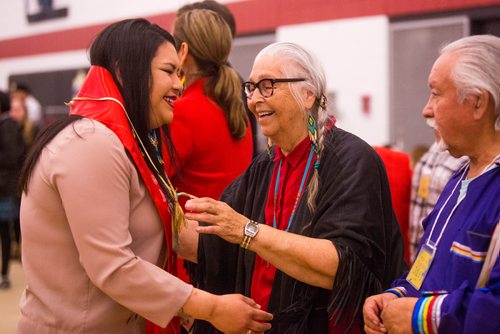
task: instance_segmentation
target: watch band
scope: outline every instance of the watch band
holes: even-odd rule
[[[241,244],[239,245],[243,248],[245,249],[249,249],[248,248],[250,244],[250,242],[252,239],[253,238],[247,235],[245,235],[243,240]]]

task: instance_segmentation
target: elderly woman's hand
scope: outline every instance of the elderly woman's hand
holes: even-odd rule
[[[187,219],[208,223],[210,226],[200,226],[196,228],[198,233],[215,234],[231,243],[240,244],[244,237],[243,231],[248,219],[235,211],[228,205],[226,203],[205,197],[206,198],[197,198],[188,200],[185,205],[186,212],[185,215]]]

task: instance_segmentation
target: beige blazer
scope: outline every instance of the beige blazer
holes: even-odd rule
[[[29,334],[60,333],[143,333],[145,318],[163,327],[167,324],[187,300],[193,288],[161,269],[165,256],[165,247],[163,227],[155,207],[133,164],[127,155],[122,144],[113,132],[99,122],[83,119],[69,126],[56,136],[43,151],[30,181],[28,193],[23,195],[21,209],[22,246],[23,264],[27,285],[20,302],[21,314],[17,332]]]

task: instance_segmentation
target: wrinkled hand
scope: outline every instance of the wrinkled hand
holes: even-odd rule
[[[385,327],[390,334],[412,334],[412,329],[411,322],[413,310],[418,299],[416,298],[405,297],[399,298],[388,303],[384,308],[382,312],[381,317]]]
[[[382,322],[381,315],[382,312],[389,303],[390,302],[398,298],[395,294],[389,293],[384,293],[376,295],[367,298],[363,307],[364,329],[367,334],[371,334],[386,333],[387,329]]]
[[[266,312],[260,309],[260,306],[251,299],[247,297],[237,294],[233,294],[229,295],[224,295],[220,297],[208,321],[218,329],[224,333],[235,334],[246,334],[250,330],[254,333],[261,333],[270,329],[271,325],[266,322],[272,320],[272,314]]]
[[[230,243],[239,244],[242,242],[244,236],[243,232],[245,224],[249,221],[247,218],[233,210],[230,206],[225,203],[209,198],[206,197],[202,198],[191,199],[186,202],[185,207],[186,211],[185,215],[187,219],[195,220],[200,222],[204,222],[210,224],[210,226],[200,226],[196,228],[197,233],[216,234]]]

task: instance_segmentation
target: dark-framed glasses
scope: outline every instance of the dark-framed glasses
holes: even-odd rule
[[[255,90],[258,89],[260,93],[263,97],[268,98],[272,96],[274,92],[275,87],[275,83],[286,82],[296,82],[305,81],[305,78],[264,78],[255,83],[250,81],[247,81],[243,83],[244,90],[247,97],[251,98]]]

